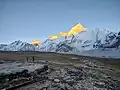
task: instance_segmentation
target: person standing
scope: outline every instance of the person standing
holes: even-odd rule
[[[28,57],[26,57],[27,63],[28,61]]]
[[[33,56],[32,58],[34,63],[35,57]]]

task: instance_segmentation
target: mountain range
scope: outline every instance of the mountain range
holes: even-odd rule
[[[119,45],[120,47],[120,32],[116,33],[117,32],[112,32],[105,30],[101,30],[97,28],[95,29],[86,31],[86,32],[79,33],[78,35],[69,37],[67,39],[61,40],[57,39],[59,40],[50,41],[48,40],[43,44],[41,46],[37,45],[33,45],[29,43],[20,41],[20,40],[12,42],[13,43],[7,44],[0,44],[0,51],[33,51],[50,52],[54,52],[65,53],[82,54],[84,55],[87,51],[87,54],[89,51],[89,54],[86,55],[91,55],[91,51],[93,53],[97,51],[98,52],[106,52],[107,50],[107,53],[115,51],[120,58]],[[93,56],[96,56],[97,52],[96,54]]]

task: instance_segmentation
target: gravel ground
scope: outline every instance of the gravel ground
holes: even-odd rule
[[[26,85],[24,85],[18,88],[12,88],[15,90],[120,90],[120,69],[119,67],[115,67],[111,65],[102,63],[97,60],[88,58],[82,58],[76,56],[70,57],[68,58],[70,59],[59,60],[53,59],[55,60],[41,60],[33,62],[21,62],[23,63],[18,62],[6,63],[4,62],[0,64],[1,69],[0,71],[3,75],[3,71],[5,71],[5,73],[8,71],[7,75],[11,75],[11,74],[14,70],[18,74],[12,74],[12,75],[12,78],[6,77],[3,78],[5,79],[1,87],[3,88],[4,86],[4,88],[17,85],[17,84],[24,83],[28,81],[30,81],[32,82]],[[32,81],[36,81],[34,82],[33,83]],[[0,78],[2,76],[1,74]],[[13,77],[13,76],[17,76],[15,77]],[[21,69],[22,67],[22,71]]]

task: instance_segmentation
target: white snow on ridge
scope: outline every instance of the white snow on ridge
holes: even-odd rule
[[[75,47],[81,52],[89,50],[94,49],[93,47],[94,43],[98,40],[101,40],[101,43],[105,43],[104,42],[106,38],[106,34],[109,32],[97,29],[93,29],[95,30],[88,30],[87,32],[83,32],[79,34],[76,36],[79,41],[81,40],[81,43],[76,43],[78,44],[74,43],[71,43],[70,46]]]
[[[80,40],[81,38],[82,42],[80,43],[75,44],[77,43],[71,43],[70,46],[75,47],[79,50],[77,51],[64,52],[60,52],[58,53],[74,54],[78,55],[91,56],[103,58],[120,58],[120,46],[118,48],[117,47],[115,48],[102,48],[102,46],[99,50],[99,48],[93,48],[93,46],[97,40],[100,40],[102,45],[103,43],[105,47],[106,46],[110,46],[109,47],[113,45],[118,42],[118,38],[117,40],[116,37],[111,41],[110,42],[109,40],[110,44],[105,44],[106,37],[109,32],[107,31],[105,31],[101,30],[103,31],[97,30],[97,31],[95,30],[91,30],[93,31],[89,31],[84,33],[79,34],[77,37],[79,37],[78,39]],[[117,36],[120,40],[119,35],[117,35]],[[87,43],[83,43],[85,42],[87,41]],[[110,32],[113,34],[115,33]],[[85,46],[87,47],[82,47]],[[120,45],[120,42],[119,44]]]
[[[120,48],[118,48],[120,45],[120,31],[118,34],[114,32],[110,32],[106,30],[94,29],[92,30],[87,30],[86,32],[82,32],[74,37],[70,37],[66,39],[68,40],[63,40],[61,41],[60,39],[52,41],[47,40],[40,46],[35,46],[25,42],[23,42],[19,40],[7,45],[0,45],[0,50],[3,51],[34,51],[47,52],[51,52],[66,53],[70,53],[80,55],[90,56],[103,57],[109,58],[111,57],[116,58],[120,58],[120,51],[119,53]]]

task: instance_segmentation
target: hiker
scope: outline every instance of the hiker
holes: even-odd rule
[[[35,57],[33,56],[32,58],[34,63]]]
[[[27,63],[28,61],[28,57],[26,57]]]

